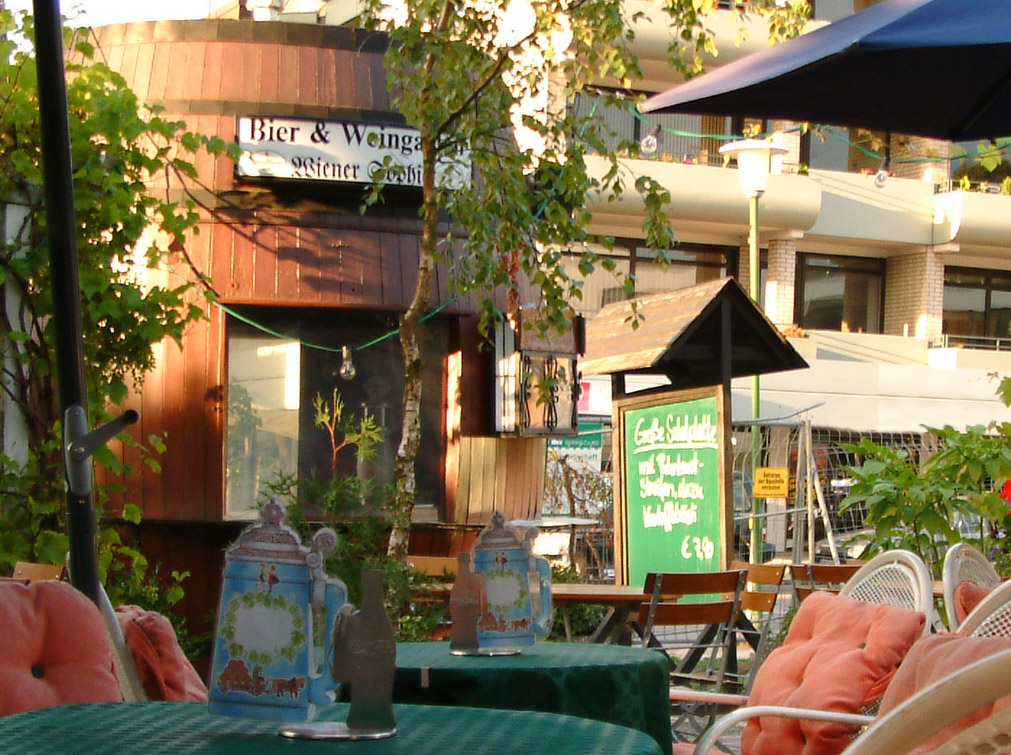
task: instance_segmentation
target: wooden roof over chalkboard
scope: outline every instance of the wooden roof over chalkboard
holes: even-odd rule
[[[733,278],[723,278],[676,291],[639,297],[606,305],[586,326],[587,355],[578,363],[583,374],[654,374],[667,376],[675,387],[685,388],[722,383],[721,356],[724,317],[729,316],[731,377],[755,375],[808,367],[807,363]],[[642,318],[637,329],[632,328],[633,300]]]

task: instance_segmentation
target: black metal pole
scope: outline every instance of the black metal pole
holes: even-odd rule
[[[33,0],[34,10],[44,185],[51,273],[57,373],[61,411],[65,423],[68,410],[76,408],[87,413],[87,392],[84,369],[80,292],[66,85],[62,39],[62,24],[57,0]],[[89,485],[85,494],[73,492],[68,479],[67,500],[67,525],[70,548],[70,568],[72,584],[97,603],[99,594],[99,579],[95,538],[96,526]]]

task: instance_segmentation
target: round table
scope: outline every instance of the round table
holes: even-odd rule
[[[450,655],[448,642],[423,642],[419,643],[398,643],[394,698],[396,702],[551,712],[604,721],[637,729],[651,735],[664,752],[671,752],[671,742],[668,661],[663,654],[642,648],[584,643],[540,642],[524,649],[520,655],[487,657]]]
[[[655,740],[639,731],[596,721],[546,713],[408,705],[394,705],[398,732],[392,739],[348,741],[314,741],[277,736],[277,722],[211,715],[205,704],[151,702],[65,705],[0,718],[0,750],[7,755],[31,753],[146,755],[193,753],[230,753],[248,755],[259,753],[352,753],[363,755],[488,752],[493,753],[571,753],[580,755],[595,752],[659,755]],[[345,720],[348,710],[346,703],[328,707],[320,719]]]

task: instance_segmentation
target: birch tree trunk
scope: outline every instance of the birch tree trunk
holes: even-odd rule
[[[411,519],[417,491],[415,461],[421,441],[421,409],[423,378],[423,367],[419,342],[419,329],[429,301],[434,273],[438,235],[439,211],[435,181],[436,146],[434,137],[422,136],[421,147],[423,162],[423,223],[416,288],[410,305],[401,320],[399,334],[404,361],[403,419],[400,443],[396,454],[395,471],[396,489],[392,527],[387,554],[393,558],[406,559]]]

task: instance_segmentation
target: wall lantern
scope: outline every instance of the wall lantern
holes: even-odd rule
[[[585,334],[583,317],[577,316],[564,334],[551,330],[543,334],[529,324],[534,315],[521,310],[516,317],[510,316],[498,326],[495,342],[495,430],[501,433],[523,436],[567,436],[576,434],[578,425],[577,405],[579,388],[578,355],[584,352]]]

